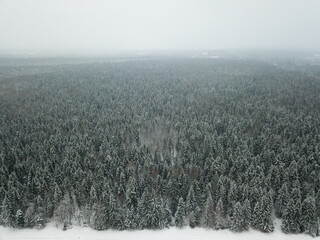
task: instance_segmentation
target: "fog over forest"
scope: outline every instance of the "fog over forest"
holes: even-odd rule
[[[320,17],[319,13],[320,1],[316,0],[305,1],[301,0],[263,0],[259,1],[253,0],[161,0],[120,0],[114,1],[86,0],[0,0],[0,54],[58,54],[62,55],[75,54],[106,54],[112,52],[135,50],[141,51],[154,50],[175,50],[224,49],[289,49],[320,50]]]

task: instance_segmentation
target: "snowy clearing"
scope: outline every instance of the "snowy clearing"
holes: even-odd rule
[[[66,231],[62,231],[61,229],[57,229],[54,225],[50,225],[42,230],[26,229],[22,230],[0,227],[0,240],[39,240],[37,239],[46,240],[121,240],[125,239],[140,240],[163,240],[161,239],[170,240],[194,240],[192,239],[201,240],[226,240],[230,239],[239,240],[271,240],[288,239],[292,240],[297,239],[312,239],[312,237],[304,234],[294,235],[291,234],[287,235],[281,232],[280,227],[280,222],[275,222],[275,231],[270,234],[262,233],[251,229],[249,232],[238,233],[234,233],[228,230],[222,230],[218,231],[199,228],[191,229],[187,227],[183,229],[171,228],[170,229],[151,231],[153,230],[133,231],[96,231],[90,228],[79,227],[75,227]]]

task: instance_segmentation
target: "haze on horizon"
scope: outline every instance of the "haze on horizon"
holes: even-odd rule
[[[135,50],[146,51],[155,49],[160,50],[238,49],[283,49],[320,50],[320,1],[316,0],[0,0],[0,53],[63,53],[68,54],[87,53],[92,54],[108,52]]]

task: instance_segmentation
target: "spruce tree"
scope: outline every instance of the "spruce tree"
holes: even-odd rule
[[[6,194],[2,202],[1,206],[1,210],[0,221],[2,225],[7,226],[13,226],[14,220],[14,216],[12,214],[12,207],[10,202]]]
[[[301,230],[314,237],[316,236],[317,224],[317,219],[315,215],[315,201],[313,196],[309,196],[303,201],[301,209],[301,222],[300,220],[301,226]]]
[[[254,228],[259,230],[263,232],[272,232],[274,229],[274,227],[271,214],[272,212],[272,207],[270,197],[265,194],[256,204],[253,210],[253,216],[252,225]]]
[[[288,203],[290,197],[289,194],[287,183],[284,183],[280,189],[276,198],[275,205],[275,213],[277,217],[281,218],[283,214]]]
[[[194,212],[195,212],[197,205],[197,203],[194,190],[194,184],[192,184],[188,193],[187,199],[186,202],[186,213],[187,215],[193,211]]]
[[[109,198],[108,213],[107,215],[108,217],[106,221],[106,228],[119,229],[121,229],[123,225],[122,218],[122,214],[115,198],[113,194],[110,194]]]
[[[226,216],[224,208],[222,199],[220,198],[218,201],[217,205],[215,209],[215,229],[223,229],[227,227],[226,224],[227,226]]]
[[[163,208],[162,206],[162,214],[163,224],[163,228],[168,227],[171,225],[172,221],[172,215],[170,210],[167,204],[162,204]]]
[[[54,207],[57,208],[62,198],[62,193],[57,183],[55,183],[54,191],[54,195],[53,199]]]
[[[240,232],[244,231],[246,226],[245,225],[245,217],[243,211],[243,209],[240,202],[238,202],[234,205],[231,219],[231,230],[236,232]]]
[[[317,218],[320,218],[320,191],[319,189],[316,195],[315,202],[316,205],[315,214]]]
[[[134,212],[134,208],[132,205],[131,209],[126,209],[124,224],[125,229],[136,229],[137,225],[136,227],[136,221]]]
[[[21,209],[18,209],[16,213],[15,220],[16,221],[15,226],[18,228],[23,228],[24,226],[24,215]]]
[[[196,226],[196,216],[194,212],[195,211],[191,211],[189,214],[189,225],[191,228],[195,228]]]
[[[106,205],[98,205],[95,212],[93,222],[94,220],[94,228],[97,230],[103,230],[108,228],[106,221],[108,220],[108,206]]]
[[[294,188],[291,193],[291,197],[286,207],[285,211],[283,215],[283,220],[281,228],[283,232],[288,233],[300,233],[300,228],[301,208],[301,196],[300,191],[298,188]]]
[[[184,226],[185,224],[185,206],[184,201],[182,197],[180,197],[177,209],[175,216],[175,226],[180,228]]]
[[[213,200],[211,196],[211,195],[210,191],[207,195],[208,195],[207,199],[205,203],[205,208],[202,215],[202,225],[206,228],[213,228],[215,225],[215,210]]]
[[[245,200],[242,207],[243,211],[243,220],[244,218],[243,228],[244,230],[248,230],[252,220],[252,214],[250,202],[248,199],[245,199]]]
[[[30,228],[34,227],[35,225],[35,207],[34,203],[30,202],[28,207],[25,213],[24,219],[25,221],[25,227]]]
[[[138,204],[137,194],[136,183],[135,179],[131,177],[129,183],[126,193],[126,202],[127,208],[132,209],[130,208],[136,209]]]

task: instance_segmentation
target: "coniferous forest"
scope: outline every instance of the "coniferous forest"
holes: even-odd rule
[[[244,59],[190,59],[179,58],[68,64],[33,64],[27,65],[23,62],[2,64],[0,68],[0,225],[17,228],[42,228],[49,222],[53,221],[64,230],[73,225],[88,226],[98,230],[115,229],[159,229],[175,226],[181,228],[186,226],[213,229],[229,229],[236,232],[246,231],[251,228],[266,232],[273,232],[275,218],[282,219],[281,229],[285,233],[305,233],[315,236],[320,236],[320,65],[300,65],[295,68],[276,65],[267,61]]]

